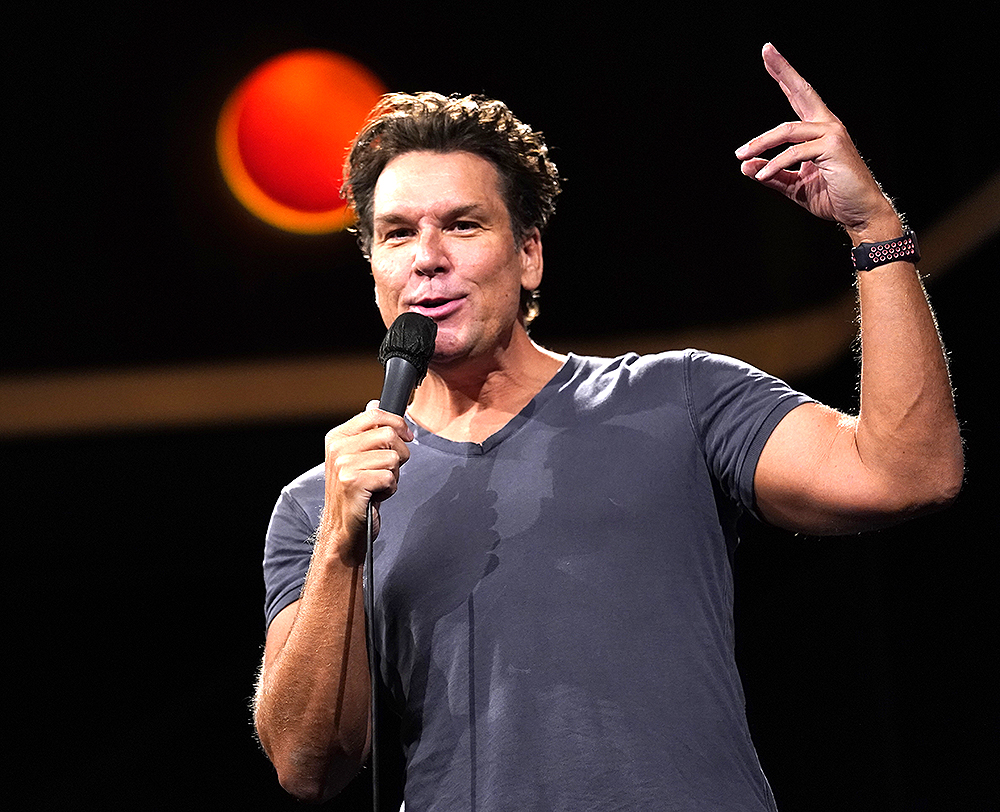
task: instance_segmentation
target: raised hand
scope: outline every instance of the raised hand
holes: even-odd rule
[[[752,139],[736,151],[743,174],[783,194],[819,217],[840,222],[851,234],[864,234],[877,220],[896,219],[896,214],[859,154],[842,122],[830,111],[816,92],[769,42],[763,49],[762,56],[768,72],[778,83],[799,120],[784,123]],[[770,159],[762,157],[765,152],[788,145],[785,149]]]

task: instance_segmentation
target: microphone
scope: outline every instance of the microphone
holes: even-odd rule
[[[385,370],[384,383],[378,408],[399,415],[403,415],[413,390],[424,379],[435,345],[437,325],[433,319],[415,312],[405,312],[398,316],[391,325],[381,345],[378,357]]]

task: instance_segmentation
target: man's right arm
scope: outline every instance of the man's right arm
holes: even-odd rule
[[[361,575],[366,545],[366,516],[369,501],[376,505],[395,491],[400,467],[408,457],[406,443],[413,437],[402,418],[372,408],[327,434],[324,507],[306,580],[299,600],[282,609],[269,626],[255,700],[255,722],[261,744],[277,770],[279,781],[286,790],[301,800],[320,801],[332,797],[349,782],[366,759],[370,738],[370,691]]]

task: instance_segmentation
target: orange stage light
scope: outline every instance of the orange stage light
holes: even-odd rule
[[[223,176],[238,200],[257,217],[279,228],[292,232],[318,234],[340,230],[351,224],[351,215],[339,195],[345,152],[371,109],[386,90],[378,78],[363,66],[343,55],[323,50],[298,50],[275,57],[254,70],[234,91],[223,106],[216,131],[216,149]]]

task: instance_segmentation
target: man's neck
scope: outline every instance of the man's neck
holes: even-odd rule
[[[523,334],[499,358],[469,360],[451,365],[432,366],[426,378],[417,390],[407,414],[416,422],[436,434],[456,442],[482,442],[505,425],[525,407],[552,378],[565,362],[566,357],[544,349]]]

